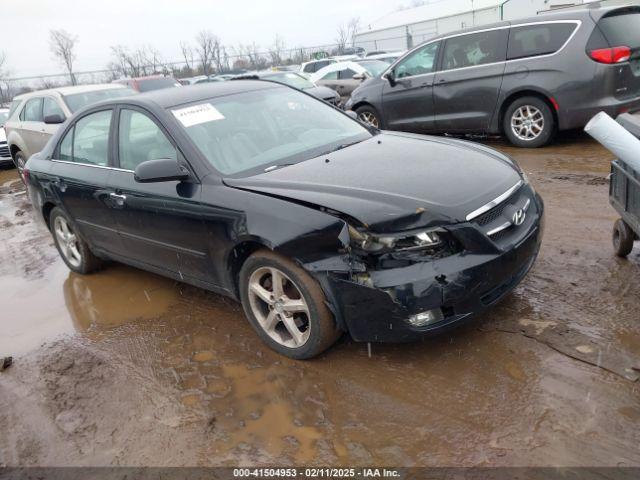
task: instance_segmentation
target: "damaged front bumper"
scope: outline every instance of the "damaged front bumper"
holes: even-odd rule
[[[400,342],[413,341],[429,335],[436,334],[470,319],[496,303],[517,286],[531,268],[538,254],[543,233],[543,201],[533,192],[534,204],[526,223],[505,235],[488,237],[482,227],[472,222],[455,226],[451,230],[462,243],[472,247],[454,255],[397,268],[362,271],[362,265],[350,257],[342,257],[343,262],[349,263],[348,268],[310,268],[323,287],[339,323],[358,342]],[[416,326],[409,321],[410,317],[429,311],[438,311],[437,320],[424,326]]]

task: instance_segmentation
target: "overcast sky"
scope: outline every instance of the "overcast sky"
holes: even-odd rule
[[[1,49],[7,56],[7,65],[12,78],[62,72],[63,68],[53,59],[49,48],[48,39],[49,29],[64,29],[78,37],[76,71],[103,69],[110,60],[109,46],[120,44],[134,48],[149,44],[157,48],[165,61],[177,61],[181,59],[179,42],[192,39],[201,29],[208,29],[220,37],[224,45],[233,46],[254,41],[265,49],[273,43],[276,33],[284,37],[287,48],[334,43],[336,27],[354,17],[361,17],[362,26],[396,9],[399,4],[409,4],[410,0],[247,0],[27,0],[3,0],[0,11],[3,19]]]

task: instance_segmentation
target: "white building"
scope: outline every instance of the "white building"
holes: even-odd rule
[[[391,13],[371,23],[355,36],[354,44],[368,51],[383,50],[404,50],[421,43],[434,36],[457,30],[501,21],[533,16],[542,11],[585,3],[592,0],[431,0],[428,4]]]

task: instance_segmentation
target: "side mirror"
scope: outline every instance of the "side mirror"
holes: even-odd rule
[[[360,73],[353,75],[352,79],[361,81],[365,80],[366,76],[365,77],[364,73]]]
[[[65,118],[62,115],[58,114],[51,114],[53,115],[49,115],[45,116],[44,121],[45,124],[61,124],[65,122]]]
[[[391,70],[385,74],[384,77],[389,83],[391,87],[395,87],[397,85],[397,81],[395,77],[395,74],[393,70]]]
[[[187,180],[190,176],[188,170],[180,164],[177,160],[171,159],[159,159],[157,160],[151,160],[140,163],[136,168],[134,172],[134,178],[136,182],[143,183],[148,183],[172,181],[180,181]]]
[[[358,116],[356,112],[352,110],[348,110],[344,112],[346,113],[345,114],[354,120],[359,121],[359,120]]]

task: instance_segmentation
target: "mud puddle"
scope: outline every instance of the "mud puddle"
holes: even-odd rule
[[[0,463],[11,465],[368,465],[375,464],[413,466],[640,465],[640,385],[623,374],[640,359],[640,334],[636,292],[640,291],[640,248],[626,262],[613,257],[609,236],[616,213],[608,206],[606,182],[609,154],[579,135],[542,150],[525,151],[489,142],[518,159],[545,200],[548,214],[545,239],[538,264],[516,292],[476,323],[448,335],[413,345],[372,345],[370,357],[366,346],[343,338],[335,348],[312,362],[292,362],[267,350],[252,331],[236,302],[124,266],[112,265],[92,276],[71,275],[58,258],[45,228],[35,226],[34,213],[17,200],[1,195],[2,233],[2,259],[0,305],[13,313],[0,319],[0,328],[13,333],[12,342],[0,335],[0,348],[20,349],[15,366],[0,375],[0,403],[10,407],[0,412],[0,431],[11,432],[0,440]],[[15,221],[15,210],[24,209],[24,225]],[[598,360],[598,351],[618,354]]]

